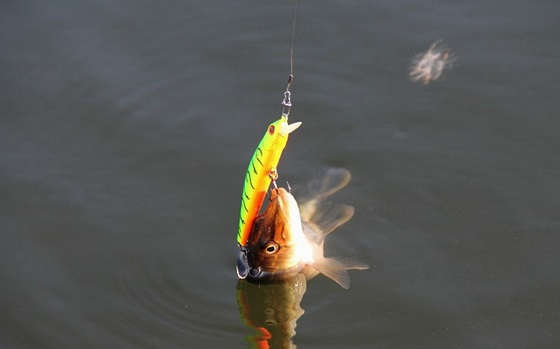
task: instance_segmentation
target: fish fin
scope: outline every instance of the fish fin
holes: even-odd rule
[[[327,235],[328,235],[336,229],[351,219],[354,213],[354,207],[347,205],[337,205],[327,209],[324,204],[310,217],[302,215],[306,212],[304,207],[301,214],[303,225],[305,235],[316,244],[319,245],[323,243]]]
[[[343,188],[350,182],[351,178],[351,174],[347,169],[341,168],[331,168],[327,170],[327,171],[322,181],[320,192],[322,199],[332,195],[336,192]]]
[[[347,222],[353,217],[355,210],[353,206],[347,205],[341,204],[343,205],[337,205],[333,207],[318,207],[315,213],[311,218],[309,222],[315,225],[324,237],[331,233],[340,226]]]
[[[310,222],[312,218],[316,211],[317,204],[317,200],[316,199],[312,199],[306,201],[301,204],[300,205],[300,216],[303,222]]]
[[[334,281],[338,284],[345,289],[350,289],[350,278],[344,264],[335,259],[331,258],[321,258],[312,265],[318,271]]]
[[[321,218],[327,217],[322,206],[322,202],[327,198],[347,185],[351,179],[351,175],[349,171],[343,168],[329,168],[321,179],[315,180],[310,183],[308,187],[309,189],[307,195],[301,200],[300,213],[302,220],[306,222],[319,222]],[[353,214],[353,208],[351,208],[352,211],[348,218],[330,230],[331,231],[351,218]],[[345,206],[344,208],[336,208],[339,210],[346,211],[350,210]],[[313,217],[319,213],[321,217]],[[330,221],[334,221],[338,219],[333,219]]]
[[[311,199],[315,199],[320,201],[332,195],[336,192],[343,188],[350,182],[351,178],[351,174],[347,169],[341,168],[329,168],[326,172],[320,179],[316,179],[310,182],[308,186],[308,195],[305,196]]]
[[[345,266],[343,267],[347,270],[366,270],[370,268],[369,265],[355,260],[351,258],[343,257],[336,257],[337,260]]]

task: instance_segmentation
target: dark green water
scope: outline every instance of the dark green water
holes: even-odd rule
[[[238,309],[238,287],[234,269],[236,247],[234,242],[242,181],[247,163],[267,124],[278,117],[281,93],[287,77],[292,1],[15,1],[0,3],[0,231],[0,348],[247,348],[254,333]],[[352,272],[352,288],[347,292],[322,276],[308,281],[293,342],[300,348],[554,348],[560,347],[559,215],[560,187],[558,88],[560,49],[557,38],[560,6],[556,1],[302,1],[300,5],[296,38],[296,74],[294,119],[304,123],[291,139],[280,165],[281,179],[290,181],[295,193],[327,166],[341,166],[350,169],[354,180],[336,197],[357,207],[355,218],[327,241],[327,254],[352,256],[373,266],[370,271]],[[428,86],[411,83],[406,75],[412,57],[440,38],[459,56],[456,66],[442,79]],[[269,294],[247,286],[253,301],[266,300]]]

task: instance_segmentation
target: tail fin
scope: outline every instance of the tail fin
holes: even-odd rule
[[[323,176],[319,179],[315,179],[308,184],[308,193],[303,201],[314,199],[312,200],[322,201],[333,194],[346,186],[351,181],[351,174],[347,169],[341,168],[329,168]]]

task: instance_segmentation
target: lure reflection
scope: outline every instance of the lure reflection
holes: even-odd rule
[[[350,286],[350,279],[346,270],[357,269],[368,269],[367,265],[347,259],[324,257],[324,242],[327,235],[353,217],[354,207],[346,205],[330,206],[324,204],[327,198],[348,184],[351,177],[349,171],[342,169],[329,169],[323,179],[315,184],[314,193],[299,206],[290,191],[283,188],[272,188],[269,203],[263,215],[257,217],[247,239],[247,244],[241,247],[237,263],[237,273],[240,279],[246,278],[253,281],[284,280],[302,272],[309,278],[321,273],[330,278],[347,290]]]
[[[450,69],[453,63],[456,59],[451,50],[443,45],[440,41],[435,41],[425,53],[418,54],[413,60],[409,75],[412,81],[419,82],[425,85],[440,78],[445,70]]]
[[[300,273],[286,280],[278,282],[261,285],[240,280],[237,286],[237,301],[241,317],[245,323],[254,333],[248,337],[250,348],[295,348],[292,339],[296,332],[297,321],[305,311],[299,305],[306,291],[306,277]]]

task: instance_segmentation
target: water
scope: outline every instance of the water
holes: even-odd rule
[[[0,348],[247,348],[254,333],[238,309],[234,243],[241,186],[247,162],[266,125],[278,116],[281,92],[287,78],[291,1],[105,1],[4,1],[0,6],[0,118],[0,178],[2,239],[0,245]],[[386,1],[301,1],[296,38],[295,108],[292,120],[305,122],[291,138],[280,167],[281,180],[289,180],[295,195],[326,166],[344,166],[352,172],[353,182],[336,197],[357,207],[355,218],[327,241],[327,255],[350,255],[373,266],[371,270],[352,273],[352,288],[347,292],[322,276],[308,281],[293,342],[301,348],[556,348],[560,345],[559,238],[560,175],[557,100],[560,50],[556,39],[559,5],[553,1],[396,2]],[[410,59],[440,38],[459,56],[456,65],[444,78],[425,87],[408,81]]]

